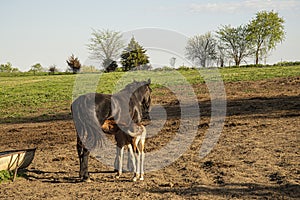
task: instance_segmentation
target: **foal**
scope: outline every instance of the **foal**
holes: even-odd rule
[[[124,147],[127,146],[130,154],[130,160],[132,161],[133,169],[135,173],[134,176],[133,181],[142,180],[144,180],[144,160],[145,156],[144,151],[144,147],[146,135],[146,130],[144,126],[142,125],[137,125],[136,128],[135,132],[137,136],[136,137],[132,137],[129,135],[123,132],[117,125],[114,120],[105,120],[104,124],[102,126],[102,130],[106,133],[114,134],[116,142],[117,142],[117,154],[116,158],[118,162],[118,173],[116,177],[118,178],[121,176],[122,172],[123,159]],[[135,157],[134,155],[135,152]],[[136,155],[136,160],[135,158]]]

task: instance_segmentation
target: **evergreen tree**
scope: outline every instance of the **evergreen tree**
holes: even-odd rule
[[[135,41],[134,37],[132,37],[130,42],[121,55],[121,64],[123,65],[123,69],[124,71],[128,71],[135,68],[138,69],[140,69],[145,65],[149,63],[149,58],[146,54],[146,50],[137,42]]]
[[[103,62],[104,71],[107,72],[113,72],[117,69],[118,65],[117,62],[108,58],[109,59],[105,59]]]
[[[69,58],[70,59],[66,60],[67,63],[69,67],[70,67],[74,74],[75,74],[80,71],[81,65],[81,64],[78,58],[76,57],[72,54]]]

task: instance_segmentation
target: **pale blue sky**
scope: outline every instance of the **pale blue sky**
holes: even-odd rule
[[[273,0],[227,0],[200,1],[194,0],[131,0],[127,1],[105,0],[80,0],[76,1],[52,0],[11,0],[7,1],[1,0],[0,5],[1,10],[0,15],[0,63],[12,62],[13,66],[25,71],[29,70],[32,65],[40,63],[47,68],[54,63],[60,70],[64,70],[68,67],[65,61],[73,52],[83,63],[87,63],[89,53],[86,47],[91,36],[92,29],[110,29],[125,32],[146,27],[152,27],[176,31],[188,37],[195,35],[217,30],[219,26],[230,24],[234,26],[247,23],[254,17],[256,12],[262,10],[276,10],[285,20],[286,40],[281,44],[277,48],[268,59],[267,63],[274,63],[283,60],[300,60],[300,29],[299,25],[300,15],[300,0],[294,0],[279,1]],[[167,65],[170,58],[166,58],[163,62]],[[158,56],[157,52],[152,56]],[[142,45],[144,41],[139,41]]]

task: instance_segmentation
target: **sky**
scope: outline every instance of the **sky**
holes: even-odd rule
[[[22,71],[28,71],[32,65],[39,63],[46,68],[54,65],[63,72],[67,69],[66,59],[73,54],[85,65],[90,65],[90,53],[87,48],[90,41],[92,29],[108,29],[122,32],[129,38],[134,36],[139,43],[145,46],[149,53],[150,62],[165,65],[169,64],[170,57],[178,57],[178,65],[184,64],[184,39],[210,31],[214,32],[223,25],[229,25],[236,26],[247,23],[254,18],[256,13],[263,10],[270,11],[274,9],[285,21],[286,38],[282,44],[278,44],[276,48],[267,59],[267,63],[271,64],[282,61],[300,61],[300,28],[299,24],[300,14],[300,0],[217,0],[205,1],[195,0],[130,0],[126,1],[106,0],[25,0],[0,0],[0,24],[1,28],[0,35],[0,65],[8,62]],[[163,42],[168,42],[170,46],[164,46]],[[137,36],[141,31],[143,36]]]

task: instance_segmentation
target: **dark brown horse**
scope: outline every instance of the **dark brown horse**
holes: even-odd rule
[[[73,119],[77,134],[77,148],[80,164],[80,169],[79,176],[84,181],[89,181],[88,164],[88,157],[91,151],[103,148],[103,144],[105,140],[105,134],[101,128],[106,119],[113,119],[122,131],[132,137],[136,137],[138,133],[137,129],[143,117],[149,117],[149,112],[151,100],[151,91],[150,84],[150,79],[147,81],[137,82],[135,81],[129,84],[119,92],[112,95],[97,93],[91,93],[80,96],[72,103],[71,108]]]

